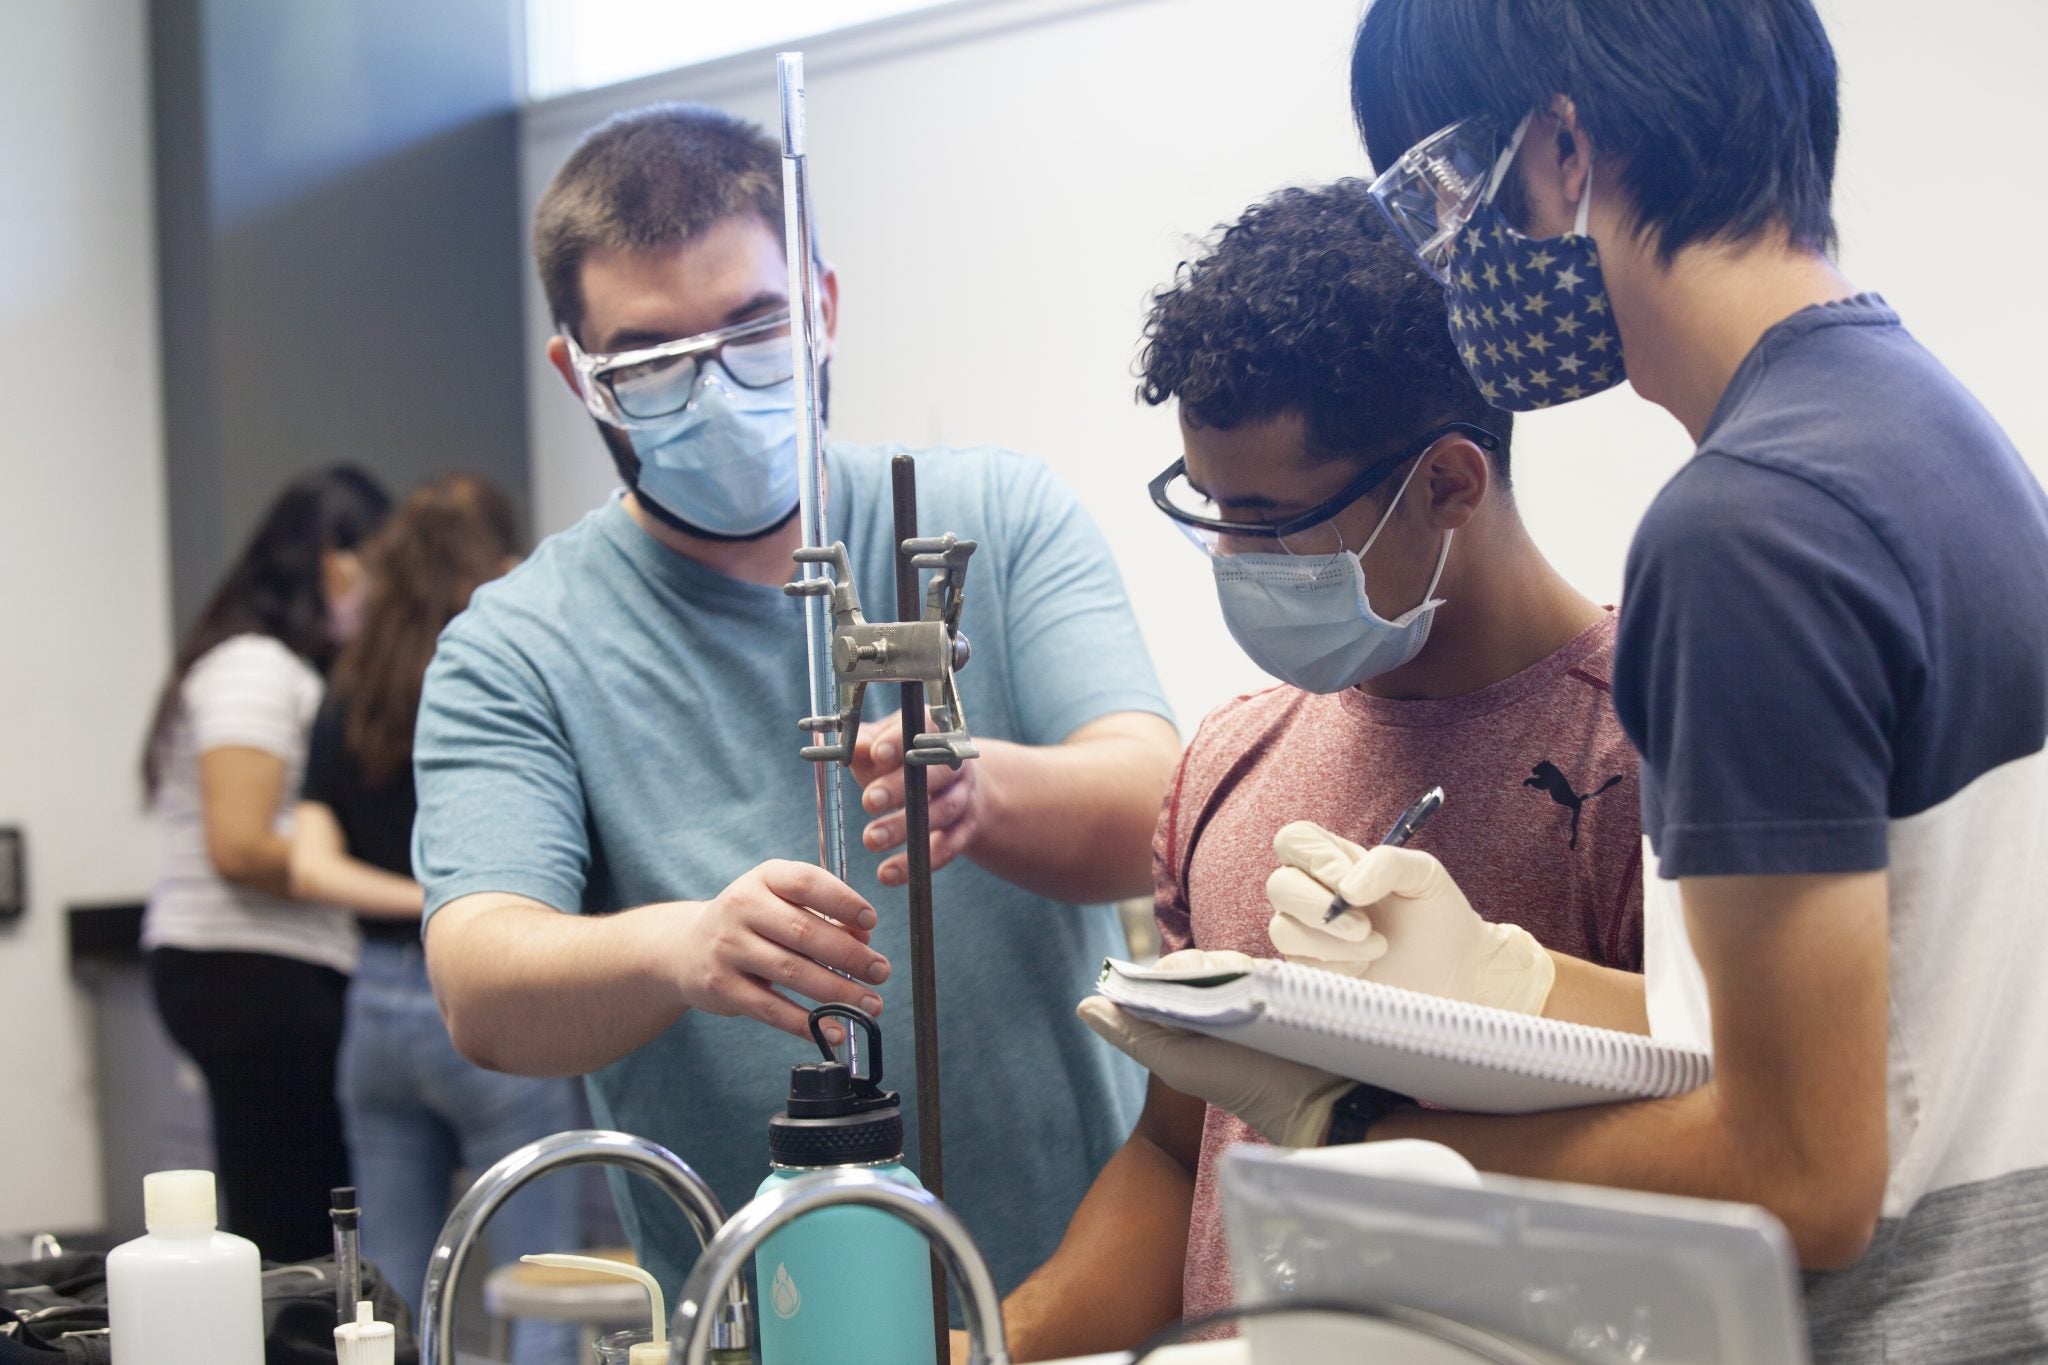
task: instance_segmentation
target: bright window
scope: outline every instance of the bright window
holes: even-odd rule
[[[777,44],[939,4],[940,0],[661,0],[527,0],[528,99],[539,100]]]

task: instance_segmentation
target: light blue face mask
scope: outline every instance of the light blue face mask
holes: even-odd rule
[[[1212,564],[1224,620],[1234,639],[1253,661],[1272,676],[1311,693],[1335,693],[1400,667],[1414,659],[1426,645],[1435,611],[1444,601],[1433,597],[1446,565],[1453,532],[1447,530],[1432,580],[1420,604],[1390,622],[1375,613],[1367,593],[1362,559],[1387,524],[1422,460],[1418,460],[1404,479],[1386,513],[1358,552],[1343,550],[1321,555],[1278,553],[1212,555]]]
[[[799,500],[799,474],[796,447],[796,406],[793,380],[753,390],[724,379],[715,367],[706,366],[688,405],[666,426],[629,428],[626,432],[640,466],[633,484],[636,493],[676,519],[720,536],[745,538],[770,530],[788,519]]]

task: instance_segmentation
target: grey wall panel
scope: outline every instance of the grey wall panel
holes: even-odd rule
[[[208,157],[205,153],[198,4],[158,0],[150,6],[151,121],[155,179],[168,531],[174,621],[180,626],[198,609],[198,598],[222,561],[216,547],[223,538],[217,395],[215,385]]]
[[[516,0],[277,5],[267,0],[157,0],[154,12],[158,169],[175,613],[183,626],[278,486],[302,471],[341,460],[364,464],[398,491],[433,473],[462,468],[493,476],[517,496],[528,483],[523,366],[519,351],[521,252],[517,151]]]

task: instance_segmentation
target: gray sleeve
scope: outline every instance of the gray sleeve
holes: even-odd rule
[[[1088,722],[1119,712],[1148,712],[1173,720],[1129,603],[1121,576],[1101,531],[1072,493],[1037,462],[1015,455],[998,462],[999,505],[1009,549],[1005,565],[1006,580],[999,589],[1024,741],[1035,744],[1056,744]]]
[[[549,691],[528,663],[500,642],[485,642],[458,627],[443,637],[426,676],[413,754],[419,806],[413,837],[414,871],[425,890],[426,915],[458,897],[481,892],[514,893],[570,913],[580,908],[590,861],[585,808],[576,762]]]

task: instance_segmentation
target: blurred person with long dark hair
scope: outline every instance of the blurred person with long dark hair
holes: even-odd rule
[[[349,1179],[334,1085],[347,979],[358,953],[357,930],[347,912],[289,898],[289,820],[328,666],[357,615],[360,569],[357,551],[390,509],[388,494],[359,468],[337,466],[298,478],[279,495],[184,638],[160,697],[143,752],[144,786],[164,832],[164,865],[147,907],[142,936],[157,1004],[171,1037],[206,1077],[225,1226],[279,1261],[318,1257],[329,1247],[327,1191]]]
[[[362,1249],[419,1310],[416,1301],[457,1170],[482,1170],[527,1141],[577,1125],[572,1083],[488,1072],[461,1059],[451,1043],[428,982],[420,936],[422,890],[411,874],[410,842],[416,804],[412,772],[412,741],[424,675],[442,628],[465,609],[473,592],[511,567],[522,551],[515,510],[504,493],[485,479],[455,474],[421,486],[404,499],[363,553],[367,589],[362,627],[338,655],[330,690],[314,726],[290,864],[292,893],[356,910],[363,939],[361,962],[349,991],[339,1093],[351,1161],[364,1210]],[[577,1232],[575,1182],[545,1181],[521,1191],[492,1219],[494,1258],[573,1248]],[[558,1324],[520,1323],[513,1342],[517,1359],[566,1358],[570,1341]]]

